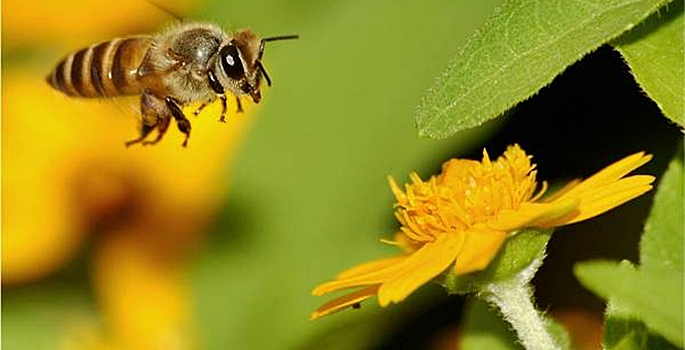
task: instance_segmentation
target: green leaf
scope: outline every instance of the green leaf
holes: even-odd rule
[[[641,269],[659,269],[673,272],[675,278],[683,282],[683,249],[685,232],[685,210],[683,201],[684,195],[684,181],[682,152],[677,152],[659,183],[650,215],[645,226],[645,230],[640,243],[640,253]]]
[[[570,335],[564,326],[555,320],[549,317],[545,317],[547,324],[547,328],[549,332],[553,337],[561,349],[572,349],[572,343]]]
[[[634,332],[630,332],[618,341],[615,345],[611,347],[607,347],[607,349],[614,350],[639,350],[646,349],[644,342],[641,337],[641,334]]]
[[[648,332],[646,325],[636,316],[631,314],[617,303],[611,300],[607,304],[607,308],[603,336],[603,344],[606,349],[617,350],[635,350],[646,349],[647,344]]]
[[[458,131],[476,126],[499,115],[519,102],[531,96],[578,59],[635,25],[669,1],[665,0],[611,0],[590,2],[585,1],[548,0],[512,1],[505,3],[492,19],[459,52],[423,98],[414,117],[420,134],[436,138],[447,137]]]
[[[551,236],[553,230],[549,229],[527,229],[520,232],[507,240],[498,255],[484,271],[479,272],[457,277],[450,273],[447,273],[444,280],[444,285],[450,293],[466,293],[475,292],[481,290],[484,285],[509,278],[517,274],[522,270],[530,266],[533,261],[544,257],[546,246]]]
[[[605,299],[613,301],[627,309],[629,313],[639,315],[648,327],[654,330],[676,345],[682,346],[683,332],[683,314],[682,283],[671,273],[653,270],[637,270],[626,264],[603,261],[577,263],[574,270],[576,276],[584,286]]]
[[[631,68],[636,80],[644,90],[657,104],[665,115],[681,126],[685,126],[685,78],[683,62],[685,58],[683,35],[683,1],[677,1],[665,7],[665,11],[661,11],[649,17],[645,22],[629,32],[621,36],[612,43],[621,53]]]
[[[478,350],[482,349],[501,350],[507,350],[522,349],[510,327],[504,319],[496,313],[484,302],[478,299],[474,299],[467,305],[464,317],[463,333],[460,339],[460,349],[467,350]]]

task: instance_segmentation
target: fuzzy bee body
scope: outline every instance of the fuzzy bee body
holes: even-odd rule
[[[223,106],[220,121],[224,122],[226,111],[226,93],[235,95],[238,112],[242,111],[239,96],[249,95],[256,104],[261,100],[260,84],[263,77],[270,86],[270,80],[261,62],[265,42],[274,40],[295,39],[296,35],[261,39],[248,29],[228,34],[212,23],[182,23],[156,36],[146,35],[119,38],[93,45],[75,52],[63,59],[47,77],[47,82],[55,89],[71,97],[104,98],[126,95],[141,95],[141,132],[139,137],[126,143],[128,147],[134,143],[153,144],[161,140],[173,117],[179,129],[186,137],[183,146],[187,144],[191,128],[190,123],[181,110],[184,105],[194,102],[203,102],[194,115],[199,114],[203,107],[219,98]],[[158,137],[151,141],[144,141],[153,130],[158,130]]]
[[[141,94],[141,85],[137,75],[137,69],[143,61],[146,53],[153,41],[152,36],[140,36],[138,37],[118,38],[105,42],[87,47],[71,54],[62,60],[48,77],[48,83],[54,88],[72,97],[98,98]]]

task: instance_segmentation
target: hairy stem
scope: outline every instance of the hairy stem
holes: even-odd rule
[[[520,275],[508,280],[495,282],[490,284],[480,292],[480,296],[492,305],[497,306],[506,321],[510,323],[514,329],[522,345],[528,350],[557,350],[562,349],[561,345],[557,343],[547,327],[547,322],[540,312],[534,307],[532,289],[529,283],[532,276],[537,269],[538,266],[531,266],[526,270],[532,270],[532,274],[529,275],[525,270]]]

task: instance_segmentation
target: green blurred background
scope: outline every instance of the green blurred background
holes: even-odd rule
[[[403,303],[381,310],[372,300],[359,310],[347,311],[313,322],[307,316],[327,299],[309,296],[312,288],[353,264],[393,254],[395,250],[377,241],[391,235],[397,227],[392,214],[392,197],[385,181],[388,174],[403,182],[412,170],[426,178],[437,171],[444,160],[457,156],[479,157],[484,146],[495,156],[509,143],[519,142],[539,166],[539,179],[555,180],[588,175],[614,160],[641,149],[656,155],[646,172],[659,175],[683,136],[662,117],[655,105],[640,92],[618,54],[606,46],[584,58],[538,94],[495,121],[445,140],[418,139],[412,115],[423,93],[467,39],[490,16],[500,1],[312,1],[293,2],[262,0],[227,2],[217,0],[194,4],[189,18],[213,21],[230,30],[249,27],[264,37],[297,33],[300,40],[268,43],[264,63],[273,81],[232,160],[224,165],[229,193],[203,230],[207,237],[193,253],[188,274],[198,346],[207,349],[268,349],[453,348],[463,299],[446,296],[437,285],[426,286]],[[572,262],[595,257],[635,259],[641,226],[652,198],[645,196],[595,220],[559,230],[551,242],[549,258],[535,281],[541,309],[584,315],[574,325],[591,324],[597,332],[602,312],[602,302],[583,290],[571,276]],[[85,246],[77,259],[45,278],[2,290],[2,341],[6,349],[53,349],[62,335],[64,319],[75,313],[98,316],[98,305],[91,292],[88,262],[91,247]],[[3,70],[27,64],[47,71],[62,52],[37,49],[3,50]]]

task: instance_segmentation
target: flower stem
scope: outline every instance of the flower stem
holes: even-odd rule
[[[524,282],[516,278],[489,284],[479,295],[489,303],[496,305],[502,313],[504,318],[512,325],[521,343],[526,350],[552,350],[563,349],[549,332],[547,326],[547,322],[534,306],[532,299],[532,290],[527,280]]]

